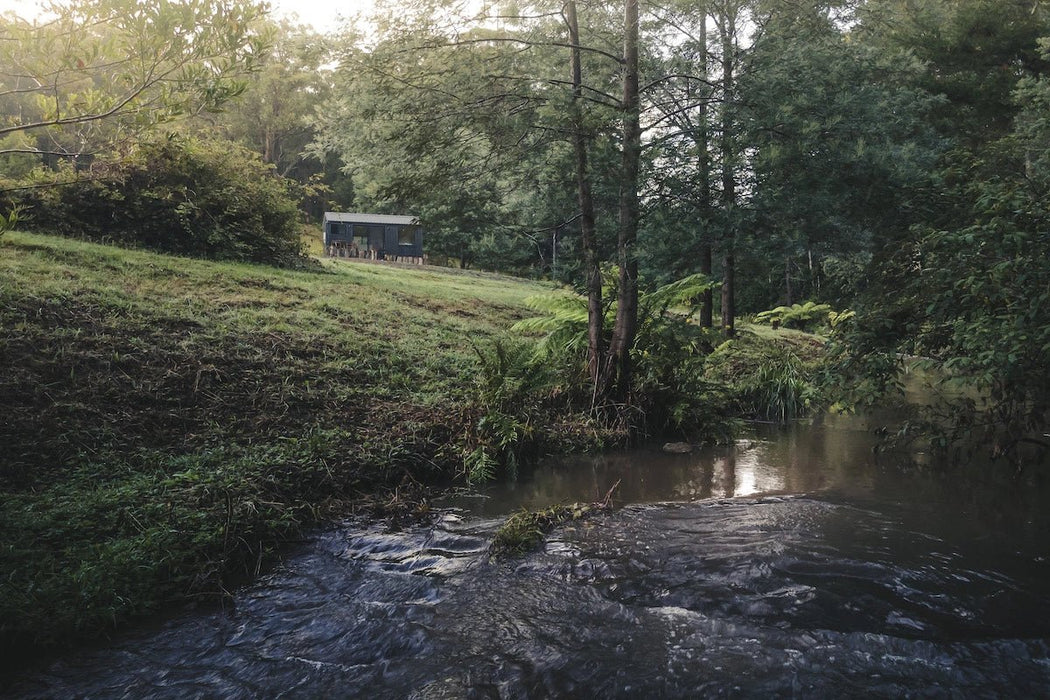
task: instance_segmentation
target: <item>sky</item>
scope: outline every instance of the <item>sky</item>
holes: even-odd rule
[[[274,15],[281,17],[289,17],[293,14],[297,15],[300,22],[311,25],[319,32],[330,32],[339,29],[342,24],[337,20],[340,15],[344,16],[370,10],[373,5],[373,0],[270,0]],[[37,12],[38,0],[0,0],[0,12],[12,11],[21,16],[34,16]]]
[[[295,13],[301,22],[312,25],[317,31],[324,32],[334,31],[340,28],[339,16],[345,16],[368,11],[372,8],[373,4],[372,0],[270,0],[275,15],[288,17]]]

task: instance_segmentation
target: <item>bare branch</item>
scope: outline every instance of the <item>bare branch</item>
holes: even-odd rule
[[[70,158],[94,155],[96,152],[59,150],[47,150],[28,148],[5,148],[0,150],[0,156],[14,154],[47,155]]]
[[[648,83],[641,88],[641,92],[645,92],[656,86],[669,81],[677,79],[681,79],[700,83],[713,88],[717,86],[716,83],[700,76],[690,74],[678,73],[662,76]]]
[[[623,58],[617,55],[601,49],[564,42],[550,41],[534,41],[513,37],[489,37],[482,39],[472,39],[458,40],[441,44],[423,44],[412,47],[413,50],[447,48],[474,44],[503,43],[510,43],[530,47],[552,47],[574,49],[602,56],[613,61],[619,65],[623,65]],[[407,49],[402,52],[410,51]]]

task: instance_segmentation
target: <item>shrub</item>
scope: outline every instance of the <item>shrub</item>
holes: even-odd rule
[[[536,423],[542,423],[543,402],[552,387],[552,376],[548,367],[538,359],[532,344],[500,340],[496,340],[489,349],[474,348],[479,361],[475,392],[481,416],[476,424],[472,449],[465,456],[463,469],[468,482],[475,483],[494,479],[498,466],[503,465],[513,474],[523,453],[533,447]]]
[[[302,260],[299,232],[296,184],[279,176],[255,154],[235,144],[174,136],[140,145],[127,155],[102,157],[91,166],[89,175],[69,173],[73,183],[27,190],[22,202],[28,209],[27,226],[42,232],[138,246],[181,255],[293,266]]]

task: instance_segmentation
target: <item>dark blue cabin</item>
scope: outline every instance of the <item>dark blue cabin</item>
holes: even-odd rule
[[[425,255],[423,249],[423,231],[416,217],[357,213],[325,212],[323,223],[325,252],[329,255],[341,257],[354,257],[411,262],[423,264]]]

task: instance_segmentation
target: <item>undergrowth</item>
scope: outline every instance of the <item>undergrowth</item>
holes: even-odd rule
[[[822,407],[824,400],[820,391],[818,378],[825,356],[824,341],[818,337],[795,331],[778,331],[756,327],[752,330],[740,328],[737,337],[720,345],[706,360],[706,377],[723,387],[729,404],[737,415],[784,423],[807,415]]]

